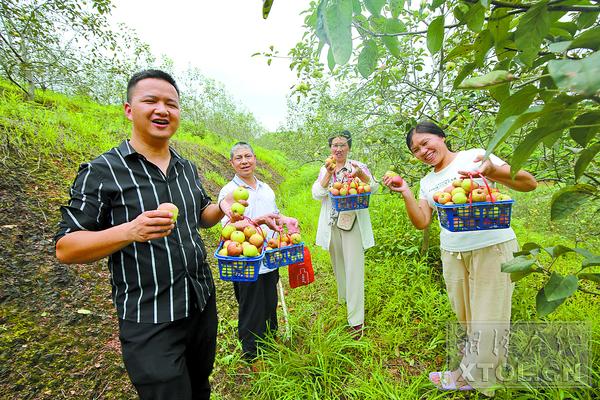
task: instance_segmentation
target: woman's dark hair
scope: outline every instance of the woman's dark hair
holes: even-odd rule
[[[159,79],[167,82],[172,85],[175,89],[178,95],[180,94],[179,89],[173,77],[164,71],[152,69],[148,69],[135,73],[130,79],[127,86],[127,102],[131,102],[131,94],[138,82],[142,80],[151,78],[155,79]]]
[[[446,135],[442,128],[430,121],[421,121],[414,127],[410,129],[406,137],[406,143],[408,148],[412,153],[412,146],[411,148],[413,133],[426,133],[435,135],[446,139]],[[448,143],[446,143],[449,150],[450,150]]]
[[[336,133],[332,136],[328,138],[328,143],[330,148],[331,147],[333,139],[337,138],[338,137],[343,137],[347,139],[348,146],[351,148],[352,146],[352,142],[351,133],[347,130],[343,130],[345,131],[338,132]]]

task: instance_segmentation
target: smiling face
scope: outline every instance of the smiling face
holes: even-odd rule
[[[125,105],[125,113],[128,119],[133,122],[133,132],[132,137],[134,136],[147,143],[168,141],[175,133],[179,126],[180,118],[179,101],[179,97],[175,88],[165,80],[153,78],[147,78],[139,81],[131,91],[130,99]]]
[[[348,144],[348,138],[341,136],[333,138],[331,145],[331,154],[335,159],[337,165],[342,166],[345,164],[350,148]]]
[[[254,174],[256,166],[256,160],[255,156],[250,148],[246,146],[241,146],[233,151],[230,162],[236,173],[240,178],[245,179],[251,178]]]
[[[437,135],[428,133],[413,133],[410,148],[414,156],[426,164],[433,166],[440,164],[449,153],[450,153],[445,143],[445,139]]]

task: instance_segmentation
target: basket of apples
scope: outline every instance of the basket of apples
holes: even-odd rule
[[[220,279],[227,281],[245,282],[257,280],[260,267],[264,257],[264,252],[265,238],[262,229],[247,218],[232,224],[228,224],[223,227],[221,234],[221,241],[219,247],[215,253],[215,257],[218,261]]]
[[[277,236],[268,240],[265,250],[265,264],[268,268],[273,269],[304,261],[304,245],[300,233],[296,233],[290,234],[280,231]]]
[[[332,202],[332,207],[337,211],[354,210],[368,208],[370,199],[371,189],[370,185],[362,181],[357,177],[356,177],[345,182],[336,181],[329,189],[329,196]]]
[[[453,232],[499,229],[510,228],[512,206],[514,202],[509,195],[501,193],[495,188],[490,188],[482,175],[484,185],[480,186],[471,176],[467,179],[455,179],[451,185],[440,192],[436,192],[433,196],[441,226],[446,229]]]

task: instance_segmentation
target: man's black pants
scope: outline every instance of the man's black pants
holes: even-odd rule
[[[217,318],[215,294],[214,293],[201,313],[197,308],[191,313],[190,317],[172,322],[155,324],[149,323],[138,323],[119,319],[120,335],[124,363],[130,378],[142,400],[193,400],[210,398],[209,376],[212,371],[216,352]]]
[[[279,277],[279,273],[277,269],[273,271],[265,274],[260,274],[258,280],[253,282],[234,282],[234,292],[239,305],[238,320],[238,333],[245,359],[251,360],[257,356],[257,339],[261,339],[265,337],[268,332],[276,332],[278,328],[277,315],[277,284]]]

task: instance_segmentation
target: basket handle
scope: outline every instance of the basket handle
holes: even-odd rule
[[[473,176],[479,176],[483,181],[490,195],[491,202],[494,203],[495,201],[494,196],[493,196],[487,180],[483,174],[479,172],[466,172],[469,177],[471,185],[472,188],[473,184]],[[469,205],[472,206],[472,195],[473,194],[469,193]]]

